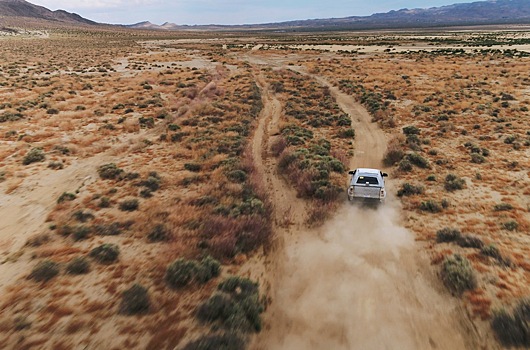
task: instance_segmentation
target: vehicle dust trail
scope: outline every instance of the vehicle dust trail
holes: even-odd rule
[[[270,271],[273,287],[270,294],[272,301],[265,316],[265,328],[251,348],[263,349],[462,349],[475,347],[473,328],[465,318],[457,300],[451,298],[440,286],[440,282],[429,267],[429,259],[419,252],[412,233],[400,225],[400,203],[390,196],[386,204],[376,209],[362,208],[345,202],[330,220],[319,229],[310,229],[299,226],[287,229],[276,227],[278,235],[282,235],[281,244],[272,255],[274,271]],[[353,126],[356,131],[355,154],[351,161],[352,167],[379,167],[386,145],[384,133],[374,124],[364,108],[321,77],[308,74],[324,86],[328,86],[342,110],[351,116]],[[260,121],[262,131],[272,118],[266,112],[270,98],[264,98],[265,112]],[[301,68],[293,69],[305,74]],[[259,140],[266,147],[266,140]],[[272,183],[272,192],[277,184]],[[291,201],[288,195],[284,200]],[[276,217],[281,213],[275,210]]]
[[[457,304],[431,286],[432,282],[417,259],[413,236],[409,231],[399,225],[399,208],[391,203],[375,210],[345,204],[331,220],[318,230],[305,232],[294,240],[287,240],[284,247],[286,256],[273,306],[275,314],[271,322],[271,328],[261,345],[264,349],[466,349],[457,316]]]

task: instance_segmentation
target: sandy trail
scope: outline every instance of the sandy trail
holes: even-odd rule
[[[265,328],[251,347],[257,349],[456,349],[475,348],[474,333],[470,323],[465,319],[456,299],[452,299],[440,286],[439,280],[430,270],[428,258],[422,255],[412,233],[401,226],[399,201],[389,197],[387,204],[376,209],[359,208],[346,202],[326,224],[317,229],[304,228],[301,224],[288,227],[275,225],[280,244],[270,258],[275,262],[271,272],[272,302],[265,316]],[[342,110],[351,116],[353,126],[356,131],[355,154],[351,162],[352,167],[380,167],[386,145],[384,133],[373,123],[367,111],[349,96],[342,93],[319,76],[311,75],[319,83],[328,87]],[[261,81],[265,105],[254,140],[254,150],[258,171],[263,173],[275,204],[276,224],[287,208],[300,211],[302,205],[283,180],[275,179],[271,171],[275,166],[275,159],[268,157],[266,167],[263,162],[270,138],[267,132],[281,113],[277,101],[271,97],[265,85]],[[293,68],[304,74],[302,68]]]

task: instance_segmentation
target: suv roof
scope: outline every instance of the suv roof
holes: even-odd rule
[[[359,168],[357,169],[358,173],[369,174],[380,174],[381,172],[381,171],[377,169],[367,168]]]

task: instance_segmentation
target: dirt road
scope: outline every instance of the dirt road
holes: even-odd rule
[[[427,257],[423,256],[412,234],[400,225],[400,209],[398,201],[390,197],[385,205],[375,210],[359,208],[346,202],[322,228],[310,229],[304,227],[301,220],[294,218],[294,225],[279,225],[286,212],[304,212],[303,203],[273,171],[275,163],[267,151],[271,141],[271,130],[281,115],[280,104],[268,93],[266,84],[261,80],[260,85],[263,90],[264,108],[254,140],[254,155],[258,170],[262,172],[275,205],[276,229],[280,243],[270,259],[275,261],[271,272],[272,302],[265,317],[266,328],[251,346],[256,349],[457,349],[474,348],[474,335],[457,302],[442,289],[438,280],[430,271]],[[342,110],[350,115],[356,132],[355,155],[351,161],[351,167],[380,167],[386,145],[384,133],[377,128],[364,108],[320,77],[311,75],[320,84],[328,86]],[[300,68],[288,67],[304,73]]]

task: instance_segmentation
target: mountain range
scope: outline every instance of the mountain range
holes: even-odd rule
[[[127,26],[133,28],[168,30],[191,29],[266,29],[289,30],[310,30],[319,29],[323,30],[354,29],[380,29],[403,28],[417,28],[451,26],[508,24],[530,24],[530,0],[490,0],[419,9],[404,9],[396,10],[385,13],[377,13],[370,16],[353,16],[341,18],[317,19],[299,20],[275,23],[230,26],[212,25],[184,26],[166,22],[161,26],[147,22],[143,22]]]
[[[374,14],[370,16],[353,16],[341,18],[299,20],[286,22],[242,25],[179,25],[167,22],[162,25],[157,25],[147,21],[123,26],[128,28],[154,30],[188,30],[192,29],[203,30],[319,30],[368,29],[417,28],[448,26],[482,25],[495,24],[530,24],[530,0],[491,0],[420,9],[406,9]],[[2,23],[2,18],[13,18],[28,19],[59,23],[86,25],[103,25],[85,18],[77,14],[61,10],[52,11],[44,7],[32,4],[24,0],[0,0],[0,27]]]
[[[67,23],[70,24],[81,24],[96,25],[99,23],[84,18],[77,14],[61,10],[52,11],[44,7],[32,4],[23,0],[0,0],[0,21],[2,17],[16,17],[38,19],[47,21]]]

